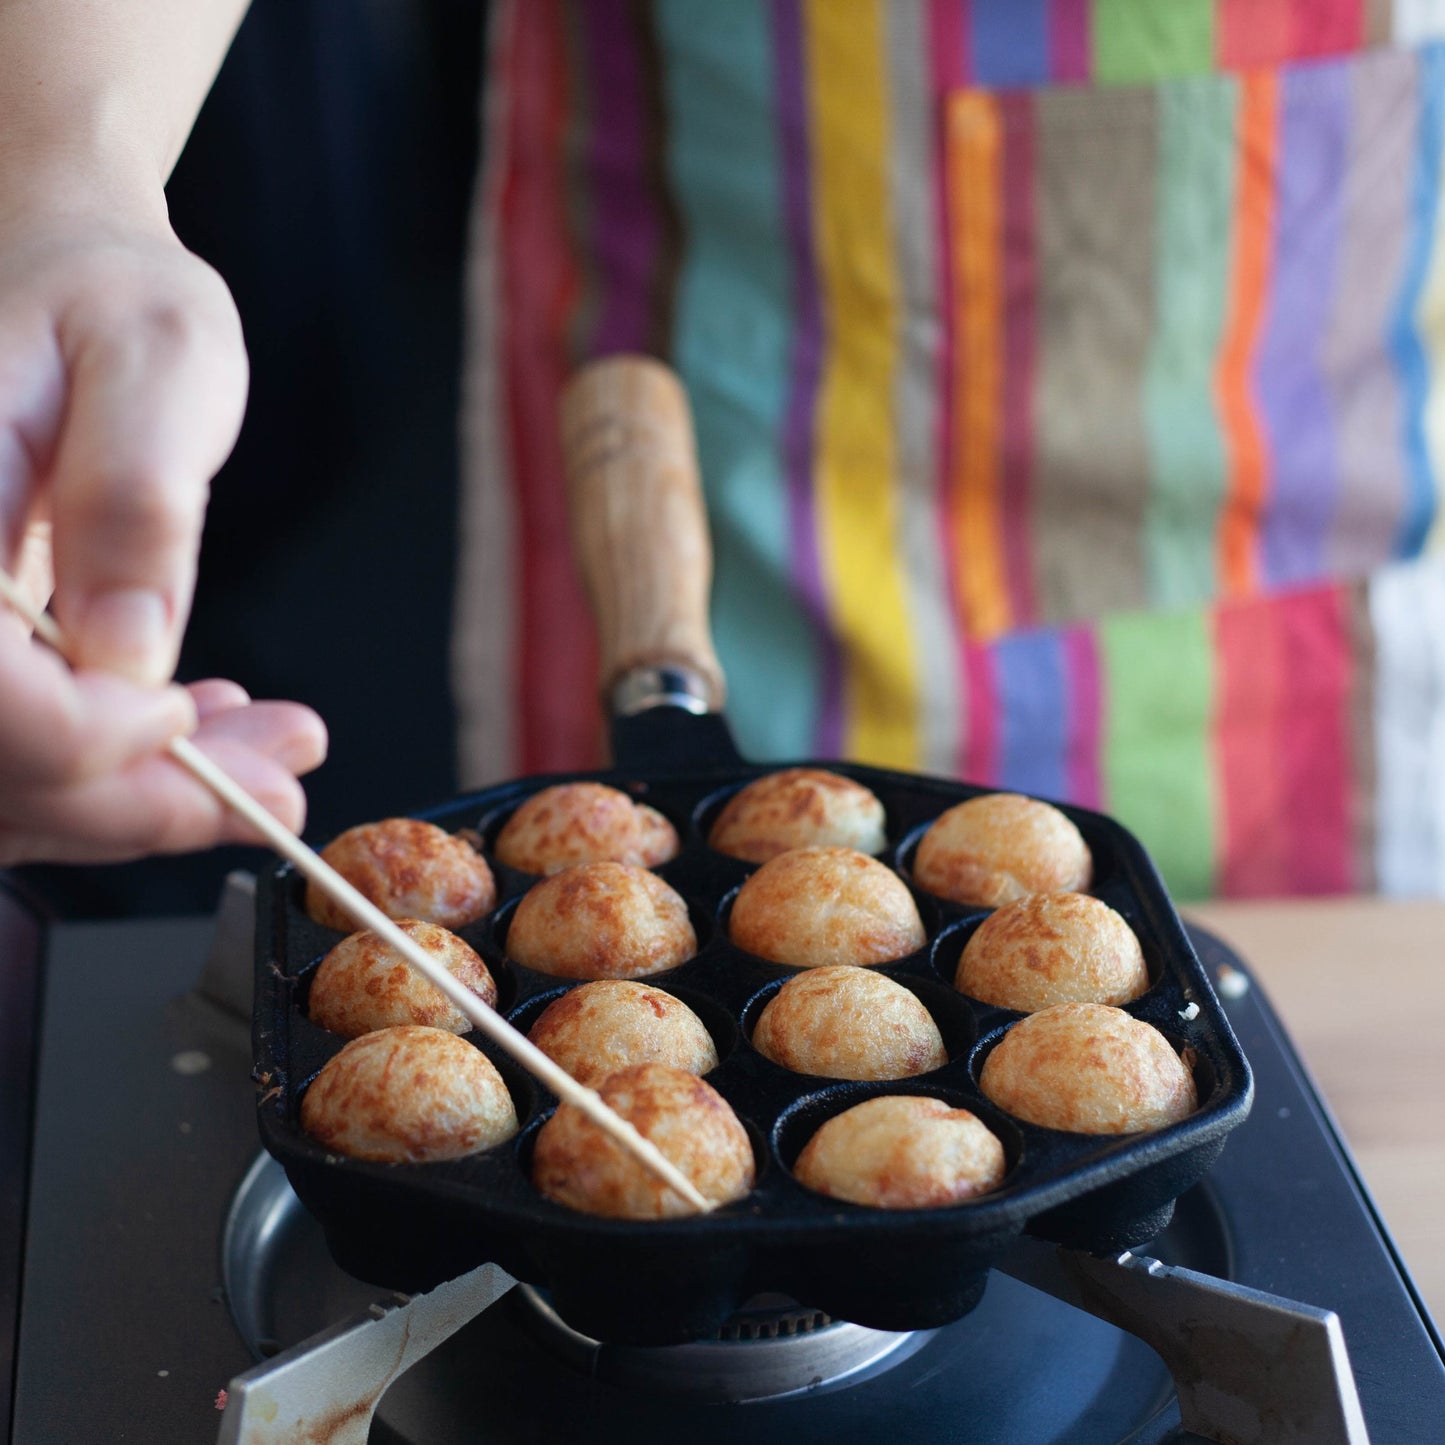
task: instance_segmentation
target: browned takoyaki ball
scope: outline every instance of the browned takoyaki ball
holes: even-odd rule
[[[380,1028],[413,1023],[464,1034],[473,1024],[436,986],[411,967],[404,957],[374,933],[362,930],[341,941],[322,959],[311,986],[307,1012],[313,1024],[351,1039]],[[491,1008],[497,1004],[497,987],[483,960],[464,940],[440,926],[415,920],[399,919],[396,926]]]
[[[406,818],[393,818],[352,827],[323,848],[321,856],[376,906],[391,918],[413,918],[456,929],[487,913],[494,905],[497,890],[487,862],[464,840],[428,822]],[[307,883],[306,911],[319,923],[345,932],[356,927],[349,914],[313,883]]]
[[[446,1030],[409,1025],[378,1030],[351,1041],[324,1066],[301,1100],[300,1121],[305,1132],[329,1150],[354,1157],[389,1162],[419,1163],[456,1158],[488,1149],[514,1136],[518,1126],[514,1106],[503,1080],[489,1060],[464,1039]]]
[[[708,845],[719,852],[751,862],[764,862],[789,849],[808,846],[843,846],[874,855],[885,847],[885,816],[882,803],[868,788],[846,777],[820,769],[792,768],[763,776],[736,793],[723,808],[709,832]]]
[[[526,967],[555,976],[586,979],[640,977],[677,966],[696,953],[696,938],[684,900],[659,877],[643,868],[612,862],[599,862],[571,867],[534,885],[518,904],[507,934],[507,956]]]
[[[677,854],[680,842],[671,823],[656,809],[637,803],[623,791],[599,783],[579,782],[548,787],[526,799],[510,817],[497,836],[494,852],[499,862],[525,872],[548,875],[577,864],[610,861],[653,868]]]
[[[1140,997],[1150,984],[1139,940],[1122,917],[1099,899],[1076,893],[1033,894],[1000,907],[983,921],[965,946],[955,978],[958,990],[987,1003],[1024,1012],[1033,1012],[1057,1003],[1084,1002],[1118,1005]]]
[[[529,1031],[530,1040],[580,1083],[593,1086],[604,1076],[638,1063],[658,1062],[701,1076],[716,1067],[719,1059],[711,1035],[696,1014],[682,1002],[662,990],[631,981],[607,979],[577,986],[549,1005]]]
[[[882,862],[855,850],[838,847],[810,847],[784,852],[761,866],[739,889],[729,917],[729,936],[739,947],[771,961],[799,968],[841,964],[868,965],[896,960],[922,947],[927,937],[915,903],[904,882]]]
[[[639,1131],[711,1201],[723,1204],[743,1197],[752,1187],[755,1170],[753,1153],[747,1133],[727,1102],[704,1081],[685,1071],[657,1063],[644,1063],[610,1074],[597,1085],[601,1098]],[[538,1134],[533,1163],[533,1182],[542,1195],[589,1214],[623,1218],[667,1218],[691,1213],[693,1208],[574,1105],[563,1102]]]
[[[1199,1107],[1195,1085],[1189,1069],[1158,1030],[1117,1008],[1089,1003],[1064,1003],[1034,1013],[1014,1024],[986,1060],[979,1083],[985,1095],[1006,1112],[1037,1125],[1074,1133],[1104,1135],[1150,1131],[1182,1120]]]
[[[942,813],[919,841],[913,864],[914,881],[927,891],[955,902],[995,907],[1033,892],[1080,891],[1091,882],[1092,862],[1087,845],[1073,822],[1052,805],[1016,794],[995,792],[968,800]]]
[[[934,1208],[958,1204],[997,1187],[1005,1177],[1006,1161],[1002,1143],[973,1113],[933,1098],[913,1096],[886,1096],[867,1100],[830,1119],[813,1135],[794,1164],[794,1176],[807,1187],[830,1196],[883,1209]]]
[[[752,1035],[753,1046],[771,1061],[796,1072],[849,1080],[893,1080],[917,1075],[942,1066],[948,1059],[937,1026],[929,1012],[910,990],[881,974],[855,966],[831,966],[808,970],[789,979],[763,1009]]]

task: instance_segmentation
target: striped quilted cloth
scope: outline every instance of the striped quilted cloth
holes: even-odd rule
[[[575,364],[617,350],[648,350],[677,366],[693,399],[717,558],[713,618],[740,742],[752,757],[835,756],[943,773],[1106,809],[1138,832],[1180,896],[1445,891],[1445,585],[1436,499],[1445,458],[1445,45],[1445,3],[1426,0],[943,0],[509,0],[493,13],[484,179],[475,213],[463,580],[454,645],[467,781],[591,764],[600,752],[591,627],[568,554],[555,421],[557,392]]]

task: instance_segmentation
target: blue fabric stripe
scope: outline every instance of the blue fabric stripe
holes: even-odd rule
[[[1047,0],[973,0],[971,7],[971,47],[973,59],[973,80],[976,84],[993,87],[1027,86],[1048,82],[1050,78],[1048,12]]]
[[[792,279],[783,215],[770,10],[766,0],[737,0],[705,10],[705,24],[692,0],[661,0],[655,11],[667,90],[667,162],[687,240],[678,277],[672,356],[692,402],[714,548],[714,638],[730,684],[729,718],[745,751],[754,757],[797,756],[811,752],[820,681],[813,631],[789,585],[789,523],[781,448],[793,326]]]
[[[998,781],[1008,789],[1057,799],[1067,795],[1068,701],[1066,662],[1060,634],[1042,630],[1014,634],[1001,639],[995,647],[996,714],[998,721]]]
[[[1429,361],[1416,316],[1429,271],[1434,239],[1442,158],[1442,115],[1445,111],[1445,48],[1437,44],[1421,49],[1418,58],[1419,121],[1411,191],[1412,223],[1401,295],[1392,327],[1391,346],[1401,383],[1406,461],[1406,498],[1403,512],[1393,552],[1398,557],[1416,556],[1423,545],[1435,510],[1435,486],[1425,429],[1425,412],[1430,384]]]

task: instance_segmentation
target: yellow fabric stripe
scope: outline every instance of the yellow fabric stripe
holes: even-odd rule
[[[949,481],[956,575],[968,634],[991,638],[1010,627],[1010,605],[1003,568],[1004,556],[999,505],[999,442],[1002,344],[999,171],[1002,143],[998,106],[992,96],[976,91],[958,91],[947,102],[947,181],[954,317],[954,439]]]
[[[843,653],[844,749],[849,756],[890,766],[916,767],[919,755],[917,663],[902,574],[892,416],[899,308],[890,225],[888,97],[885,76],[887,48],[880,0],[842,6],[834,0],[809,0],[805,9],[814,176],[813,213],[825,319],[826,352],[816,423],[815,497],[822,564]]]

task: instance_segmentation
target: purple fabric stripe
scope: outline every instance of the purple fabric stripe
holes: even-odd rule
[[[581,27],[591,103],[591,134],[585,160],[593,232],[592,241],[599,289],[593,334],[588,340],[589,355],[647,348],[650,337],[650,308],[653,266],[661,243],[661,227],[646,175],[647,142],[644,94],[646,82],[637,37],[635,12],[629,0],[585,0],[574,12]]]
[[[814,751],[821,757],[837,757],[843,749],[842,663],[829,624],[828,600],[821,569],[813,495],[814,417],[823,360],[823,320],[812,229],[806,70],[799,0],[774,0],[773,27],[777,104],[782,166],[784,219],[792,269],[794,329],[791,360],[791,383],[783,418],[783,443],[790,528],[791,572],[817,639],[820,689]]]
[[[1069,793],[1068,752],[1068,689],[1062,632],[1054,630],[1037,630],[1005,636],[995,647],[998,732],[998,784],[1004,788],[1060,800]]]
[[[1332,63],[1284,71],[1281,87],[1278,179],[1268,319],[1254,371],[1270,456],[1269,483],[1261,526],[1262,580],[1275,586],[1313,580],[1323,574],[1331,519],[1339,487],[1335,416],[1322,361],[1328,335],[1329,309],[1320,299],[1332,295],[1338,261],[1351,114],[1349,65]]]
[[[1090,0],[1051,0],[1050,65],[1052,78],[1058,82],[1083,82],[1089,79],[1090,55]]]
[[[974,83],[985,86],[1014,87],[1044,83],[1050,78],[1050,40],[1048,20],[1048,0],[973,0],[971,8],[971,28]]]
[[[1325,358],[1338,430],[1340,484],[1324,562],[1333,577],[1356,577],[1389,559],[1405,508],[1408,484],[1404,435],[1402,382],[1391,346],[1391,329],[1409,252],[1412,171],[1417,123],[1419,71],[1412,53],[1384,49],[1361,60],[1352,70],[1352,120],[1338,272]]]

